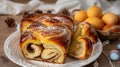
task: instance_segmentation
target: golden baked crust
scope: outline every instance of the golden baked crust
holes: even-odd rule
[[[96,33],[94,28],[88,23],[87,22],[83,22],[79,24],[74,34],[73,33],[72,42],[70,45],[69,52],[68,50],[68,55],[73,57],[79,59],[83,60],[88,58],[91,54],[92,53],[93,45],[92,44],[96,43],[98,41],[98,37]]]
[[[98,37],[96,32],[94,28],[88,23],[87,22],[83,22],[79,24],[74,34],[73,35],[72,41],[73,40],[75,39],[79,36],[85,36],[89,37],[92,42],[92,43],[96,43],[98,41]]]
[[[60,63],[60,64],[65,62],[65,58],[67,54],[68,47],[70,43],[71,39],[71,37],[73,30],[73,23],[72,19],[71,19],[67,16],[63,15],[51,14],[36,14],[35,13],[28,15],[29,16],[23,18],[21,22],[21,28],[20,26],[21,33],[20,46],[24,56],[28,59],[38,60],[46,62],[56,63]]]
[[[93,46],[92,48],[92,43],[88,37],[84,36],[79,36],[78,38],[71,43],[68,54],[70,54],[68,55],[78,59],[83,60],[87,59],[91,54],[92,52]]]

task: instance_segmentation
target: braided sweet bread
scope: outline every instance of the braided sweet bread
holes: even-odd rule
[[[87,22],[83,22],[79,24],[72,38],[72,40],[74,40],[79,36],[86,36],[91,40],[93,44],[97,42],[98,41],[98,37],[96,32],[94,28],[88,23]]]
[[[63,15],[47,14],[35,14],[33,13],[28,16],[23,18],[21,22],[21,33],[20,46],[24,56],[25,56],[25,58],[34,60],[45,61],[43,62],[57,63],[61,64],[65,62],[66,54],[67,56],[68,47],[71,41],[71,37],[73,30],[73,23],[72,19],[71,19],[68,17]]]
[[[33,14],[29,14],[22,19],[20,28],[21,32],[20,45],[20,47],[24,56],[28,59],[41,61],[45,62],[56,63],[62,64],[66,61],[65,60],[67,53],[68,55],[78,59],[82,59],[83,60],[88,58],[91,54],[93,49],[93,45],[92,44],[96,43],[98,39],[97,35],[94,29],[89,23],[85,22],[80,23],[77,28],[74,34],[73,33],[74,23],[72,19],[71,20],[68,16],[55,14],[51,14],[45,13],[47,14],[35,13],[31,13]],[[72,38],[72,42],[71,40]],[[73,37],[72,35],[73,34]]]
[[[79,24],[74,34],[73,35],[72,39],[72,43],[71,43],[69,48],[68,55],[81,60],[87,59],[91,54],[92,53],[93,45],[92,44],[96,43],[98,41],[98,37],[96,33],[94,28],[88,23],[87,22],[83,22]]]

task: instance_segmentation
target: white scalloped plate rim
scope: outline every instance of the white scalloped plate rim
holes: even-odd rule
[[[18,31],[16,31],[10,35],[6,40],[4,44],[4,51],[7,57],[13,62],[21,66],[26,67],[39,67],[37,66],[42,67],[77,67],[84,66],[89,64],[98,58],[102,52],[103,46],[102,48],[102,44],[100,40],[93,46],[93,52],[89,58],[85,60],[78,60],[68,57],[67,58],[65,62],[67,63],[63,64],[55,64],[44,62],[39,61],[29,60],[25,59],[20,50],[19,39],[20,41],[20,32]],[[14,44],[11,43],[15,42],[14,43]]]

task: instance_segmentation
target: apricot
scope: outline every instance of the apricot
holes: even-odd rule
[[[105,31],[106,31],[112,27],[116,25],[105,25],[102,30]]]
[[[74,20],[79,23],[83,22],[83,20],[84,22],[87,17],[87,13],[83,10],[79,10],[81,11],[76,12],[74,16]]]
[[[93,6],[89,8],[87,12],[88,17],[101,17],[102,13],[102,9],[100,7],[96,6]]]
[[[109,13],[104,14],[102,18],[102,20],[103,20],[105,24],[112,25],[117,24],[118,20],[118,16],[111,12],[107,12]]]
[[[104,25],[104,23],[100,18],[96,17],[92,17],[85,20],[85,21],[89,23],[96,29],[102,29]]]

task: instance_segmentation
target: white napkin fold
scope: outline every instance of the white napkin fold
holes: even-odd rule
[[[110,9],[107,11],[110,11],[116,14],[120,15],[120,0],[116,0],[118,1],[114,2]]]
[[[63,10],[64,9],[69,9],[67,10],[71,11],[75,9],[80,9],[81,8],[81,4],[80,0],[57,0],[57,1],[54,8],[54,13],[57,13]]]
[[[74,10],[75,9],[83,9],[87,10],[90,6],[95,5],[96,5],[100,6],[103,10],[103,12],[107,12],[109,11],[113,12],[117,14],[120,14],[120,3],[119,5],[120,1],[119,0],[112,4],[111,4],[105,0],[57,0],[57,2],[53,4],[44,3],[44,2],[37,0],[32,0],[27,3],[28,4],[21,3],[13,2],[9,0],[0,0],[0,14],[7,14],[16,15],[22,12],[27,11],[44,10],[42,11],[46,10],[44,11],[49,10],[53,10],[53,13],[58,13],[63,9],[68,9],[70,12]]]
[[[21,3],[15,3],[11,1],[7,0],[4,0],[0,1],[0,14],[10,14],[14,15],[18,14],[24,10],[25,5]]]

